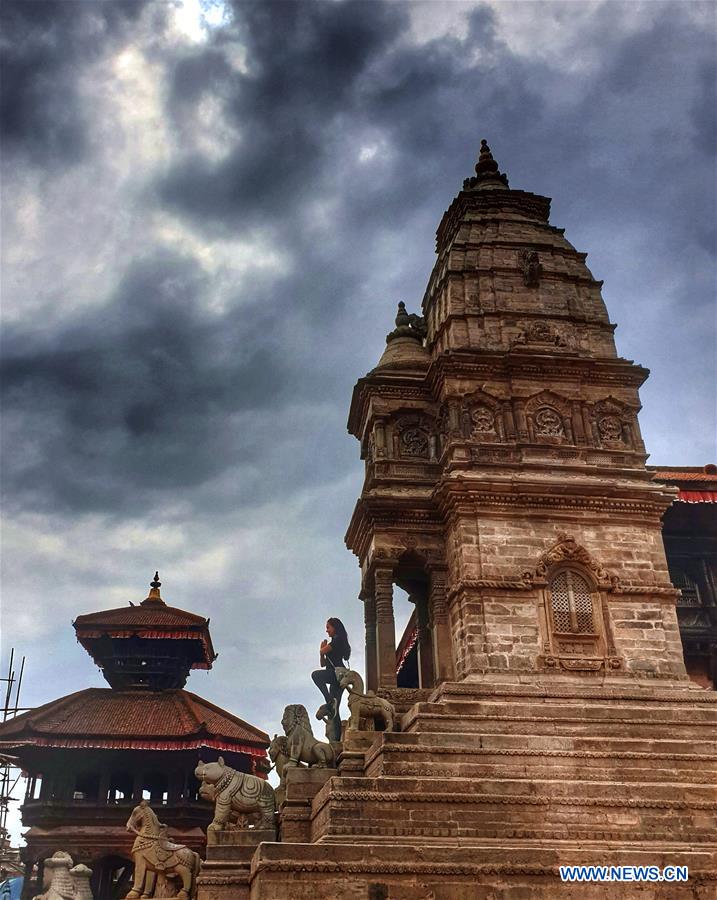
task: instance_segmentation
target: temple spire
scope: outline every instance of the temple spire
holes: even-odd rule
[[[464,190],[480,188],[505,188],[509,187],[507,177],[504,173],[500,173],[498,164],[494,158],[485,138],[481,142],[478,162],[475,167],[476,175],[464,181]]]
[[[161,597],[159,588],[161,587],[161,583],[159,580],[158,570],[155,573],[154,580],[150,584],[150,591],[148,597],[143,601],[142,605],[150,603],[165,603]]]

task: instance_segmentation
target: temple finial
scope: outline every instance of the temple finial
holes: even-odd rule
[[[161,587],[161,583],[159,580],[159,575],[157,570],[155,573],[154,580],[150,584],[150,591],[148,597],[144,600],[142,605],[149,603],[154,603],[158,602],[163,604],[164,602],[161,597],[159,588]]]
[[[386,338],[387,344],[398,337],[409,337],[417,340],[422,343],[426,335],[426,330],[424,318],[414,314],[408,314],[403,300],[398,302],[398,311],[395,320],[396,327]]]
[[[500,173],[498,164],[493,157],[492,153],[486,139],[482,139],[480,149],[478,161],[475,166],[476,175],[464,181],[464,189],[468,189],[480,187],[508,187],[508,180],[506,174]]]
[[[499,168],[497,163],[494,159],[486,139],[482,139],[480,149],[478,162],[475,167],[476,174],[479,176],[489,173],[493,174],[499,172]]]

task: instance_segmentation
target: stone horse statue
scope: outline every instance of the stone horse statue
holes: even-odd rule
[[[36,896],[33,900],[93,900],[89,882],[92,873],[89,868],[81,864],[73,867],[73,861],[69,854],[63,851],[58,851],[44,861],[43,893]]]
[[[396,714],[393,705],[387,700],[378,696],[372,691],[365,693],[363,681],[359,673],[353,670],[349,670],[342,677],[339,683],[342,689],[346,690],[349,695],[348,705],[350,712],[350,718],[346,730],[375,730],[377,720],[382,724],[385,731],[392,731],[396,720]]]
[[[158,876],[169,877],[175,876],[181,879],[182,885],[177,896],[181,900],[190,900],[196,896],[196,883],[200,865],[200,858],[197,853],[185,846],[171,842],[167,835],[167,827],[160,822],[146,800],[142,800],[133,810],[126,824],[127,830],[136,834],[132,849],[134,865],[134,879],[133,886],[124,900],[153,897]]]

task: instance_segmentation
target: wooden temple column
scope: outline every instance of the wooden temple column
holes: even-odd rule
[[[376,607],[375,598],[369,591],[362,591],[361,595],[364,605],[365,643],[365,668],[366,690],[376,690],[378,685]]]
[[[138,803],[142,800],[142,796],[144,773],[145,772],[136,770],[134,774],[132,793],[132,800]]]
[[[431,568],[431,574],[428,610],[430,629],[433,645],[433,653],[435,680],[436,684],[453,679],[452,644],[449,623],[447,600],[447,573],[445,569]]]
[[[426,688],[433,687],[435,682],[434,655],[433,641],[429,618],[428,598],[424,593],[414,598],[416,608],[418,665],[419,679],[419,688]]]
[[[395,628],[393,608],[393,567],[377,567],[374,573],[375,584],[374,591],[376,620],[377,688],[396,688],[396,655]]]

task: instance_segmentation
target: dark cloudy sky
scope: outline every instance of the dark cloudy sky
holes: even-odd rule
[[[143,599],[154,568],[159,568],[168,602],[210,616],[219,659],[213,673],[193,675],[189,687],[273,733],[286,702],[303,702],[313,711],[319,698],[308,679],[327,614],[343,617],[363,666],[358,569],[342,540],[363,477],[358,447],[345,428],[352,385],[377,362],[399,298],[416,311],[432,264],[434,233],[441,215],[472,169],[481,137],[486,137],[513,186],[554,197],[552,217],[602,280],[621,354],[651,368],[640,419],[653,463],[699,465],[715,461],[715,3],[520,2],[178,2],[4,0],[2,52],[3,564],[2,593],[3,661],[11,644],[29,657],[23,700],[32,705],[103,681],[74,638],[70,622],[77,614]]]

